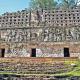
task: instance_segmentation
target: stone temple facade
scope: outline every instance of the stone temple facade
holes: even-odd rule
[[[34,10],[28,10],[26,9],[21,11],[10,13],[4,13],[4,14],[0,16],[0,57],[80,57],[80,25],[79,27],[80,21],[80,8],[76,7],[78,8],[69,9],[63,10],[65,9],[61,9],[47,10],[48,9],[42,10],[38,10],[32,11]]]

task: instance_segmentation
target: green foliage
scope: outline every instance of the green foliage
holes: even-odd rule
[[[72,8],[77,6],[78,0],[59,0],[63,3],[61,3],[64,8]]]
[[[41,8],[45,9],[43,8],[51,9],[63,7],[64,8],[71,8],[76,7],[79,2],[77,1],[79,0],[31,0],[30,4],[30,8],[33,9],[39,9]]]
[[[42,8],[45,9],[43,8],[51,9],[56,7],[57,6],[57,2],[53,0],[31,0],[30,5],[31,8],[34,9]]]

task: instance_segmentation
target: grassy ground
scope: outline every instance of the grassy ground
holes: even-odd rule
[[[65,73],[57,74],[55,75],[64,76],[80,76],[80,60],[72,62],[66,61],[65,60],[65,64],[69,64],[67,65],[71,64],[75,64],[77,65],[73,67],[72,71]]]

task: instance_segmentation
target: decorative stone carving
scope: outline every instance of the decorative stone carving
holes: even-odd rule
[[[27,28],[23,29],[25,28],[15,29],[17,28],[14,29],[0,30],[1,36],[1,40],[5,41],[6,42],[28,42],[28,41],[32,42],[32,41],[36,42],[37,41],[44,42],[48,41],[46,42],[56,42],[71,41],[79,41],[80,39],[80,28],[78,27],[65,27],[67,28],[59,27],[49,27],[51,28],[47,27],[43,27],[39,28],[34,28],[36,29],[31,28]]]

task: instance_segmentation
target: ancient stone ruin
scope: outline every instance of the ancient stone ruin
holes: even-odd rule
[[[0,51],[0,57],[80,57],[80,25],[79,27],[80,21],[79,15],[80,9],[77,8],[75,9],[66,10],[66,13],[65,10],[53,10],[55,11],[46,10],[33,12],[34,11],[28,11],[24,10],[20,12],[19,11],[15,13],[6,13],[1,16],[0,17]],[[73,18],[77,16],[77,19]],[[73,16],[71,15],[76,14]],[[53,22],[56,21],[58,22]],[[27,15],[27,19],[26,17]],[[61,15],[61,19],[60,17]],[[74,21],[76,22],[73,22]]]

